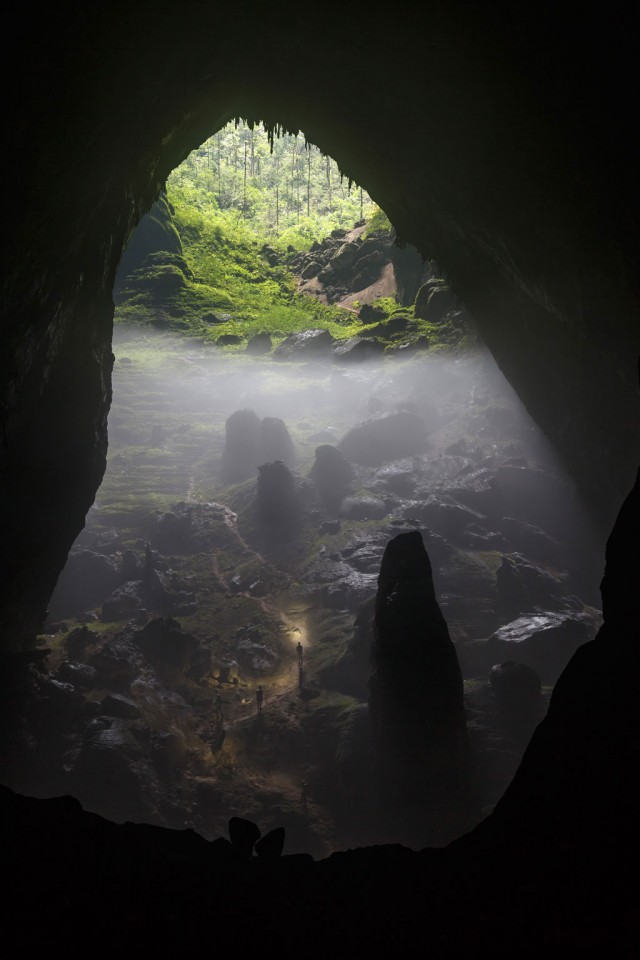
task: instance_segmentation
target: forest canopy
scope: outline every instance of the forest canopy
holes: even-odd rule
[[[167,191],[172,203],[191,205],[202,213],[217,212],[222,220],[232,226],[242,225],[282,250],[292,245],[297,251],[305,249],[337,228],[351,228],[355,222],[371,217],[377,208],[365,190],[342,175],[336,162],[307,141],[302,133],[281,132],[273,137],[262,124],[252,126],[239,120],[232,121],[193,151],[168,179]]]

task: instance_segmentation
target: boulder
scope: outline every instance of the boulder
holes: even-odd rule
[[[258,469],[258,476],[256,492],[256,509],[264,530],[274,539],[288,538],[294,534],[300,522],[301,508],[295,481],[291,472],[282,460],[277,460],[272,463],[263,464]]]
[[[372,482],[375,488],[389,491],[401,496],[409,496],[414,492],[416,485],[417,466],[413,459],[407,458],[389,463],[376,471]]]
[[[296,460],[296,453],[294,444],[284,421],[276,417],[266,417],[261,420],[259,430],[258,453],[257,465],[281,460],[290,468],[294,467]]]
[[[318,275],[318,273],[323,269],[323,264],[315,259],[307,263],[300,273],[300,277],[303,279],[309,279]]]
[[[387,462],[422,453],[427,449],[428,443],[426,429],[423,419],[415,413],[402,411],[398,413],[371,419],[352,428],[338,444],[338,449],[350,460],[355,463],[368,466],[380,466]]]
[[[142,650],[148,660],[157,668],[172,673],[183,673],[189,668],[193,657],[200,645],[199,640],[194,636],[184,631],[179,623],[175,619],[159,617],[152,620],[141,630],[134,633],[131,640]]]
[[[189,548],[192,531],[191,517],[187,511],[170,511],[155,516],[149,535],[152,542],[160,550],[171,553],[184,551]]]
[[[142,216],[121,257],[114,283],[114,293],[117,297],[131,273],[139,268],[148,256],[160,251],[166,251],[180,256],[182,252],[181,240],[173,221],[174,209],[165,194],[161,193],[147,213]]]
[[[254,477],[256,473],[260,435],[260,419],[253,409],[242,409],[235,412],[228,417],[225,424],[225,444],[221,464],[221,478],[224,483],[234,483]]]
[[[246,347],[246,353],[255,356],[264,355],[270,352],[272,348],[272,341],[269,333],[259,333],[249,338]]]
[[[342,274],[352,267],[360,253],[360,245],[354,242],[347,242],[338,247],[337,251],[331,257],[327,265],[320,274],[321,280],[324,274],[328,274],[332,272]]]
[[[440,323],[448,313],[456,308],[455,299],[447,284],[441,279],[430,279],[419,288],[414,303],[414,317],[433,323]]]
[[[95,683],[97,675],[96,669],[88,664],[70,661],[66,660],[61,663],[57,672],[60,679],[64,682],[71,683],[75,688],[86,689],[92,687]]]
[[[344,363],[354,363],[379,358],[384,351],[384,344],[380,341],[373,338],[357,337],[353,337],[335,344],[333,352],[333,357],[334,361]]]
[[[337,511],[341,502],[348,494],[352,488],[354,477],[353,466],[336,447],[329,444],[323,444],[315,449],[315,459],[308,476],[316,483],[319,497],[327,508],[333,511]]]
[[[273,351],[272,356],[274,360],[311,360],[327,358],[331,355],[334,339],[327,330],[313,329],[288,335]]]
[[[358,313],[359,320],[364,324],[370,324],[379,321],[384,320],[388,314],[382,307],[369,304],[363,304]]]

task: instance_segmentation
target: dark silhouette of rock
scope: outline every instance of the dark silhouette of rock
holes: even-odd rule
[[[168,670],[172,672],[183,672],[189,668],[193,656],[199,647],[199,642],[197,638],[183,630],[179,622],[172,618],[159,617],[152,620],[141,630],[133,633],[133,640],[144,653],[148,660],[158,668]]]
[[[282,855],[285,839],[285,829],[282,827],[273,829],[256,841],[255,846],[255,852],[258,858],[264,861],[269,861],[278,859]]]
[[[289,468],[293,468],[296,461],[296,455],[295,446],[284,421],[276,417],[265,417],[261,421],[259,431],[258,464],[267,463],[279,460],[283,461]]]
[[[456,652],[435,596],[430,562],[419,530],[399,534],[387,544],[381,565],[374,613],[374,640],[370,657],[374,670],[368,687],[375,760],[376,785],[387,815],[398,819],[397,827],[406,842],[436,842],[459,828],[473,809],[471,762],[463,700],[463,682]]]
[[[221,477],[224,483],[236,482],[255,477],[260,464],[281,460],[289,467],[294,467],[296,459],[295,446],[284,421],[276,417],[266,417],[262,419],[250,408],[234,412],[227,420],[225,426],[225,444],[221,465]]]
[[[389,461],[395,460],[425,452],[428,443],[425,425],[421,417],[415,413],[402,411],[398,413],[369,420],[352,428],[337,445],[339,450],[350,460],[355,463],[368,466],[379,466]]]
[[[266,354],[270,352],[272,348],[272,341],[269,333],[259,333],[249,338],[246,347],[246,353],[257,356]]]
[[[173,220],[174,208],[164,193],[161,193],[149,210],[140,220],[121,258],[115,280],[114,289],[116,297],[125,285],[131,273],[140,268],[148,257],[161,252],[174,254],[179,256],[183,253],[180,237]]]
[[[99,640],[99,636],[96,632],[92,631],[86,626],[77,627],[68,634],[66,640],[67,651],[70,656],[74,658],[81,658],[86,652],[87,646],[91,645]]]
[[[93,685],[97,675],[97,670],[86,663],[80,663],[66,660],[62,662],[57,672],[59,678],[64,682],[68,682],[77,688],[88,688]]]
[[[456,308],[455,299],[446,283],[440,279],[432,278],[420,287],[415,298],[414,311],[416,317],[434,323],[440,323],[446,316],[450,312]]]
[[[275,538],[287,538],[295,532],[300,522],[301,506],[294,477],[284,462],[279,459],[271,463],[262,464],[258,469],[258,478],[256,492],[256,505],[259,517],[265,531]]]
[[[382,307],[372,305],[367,303],[368,304],[363,304],[358,313],[359,320],[364,324],[368,324],[386,319],[387,313]]]
[[[235,856],[239,859],[249,859],[253,856],[254,846],[261,837],[261,831],[251,820],[235,816],[230,818],[228,825],[229,839]]]
[[[343,455],[334,445],[324,444],[316,448],[314,462],[308,476],[315,482],[319,496],[326,507],[333,511],[337,511],[340,503],[350,491],[353,485],[354,473],[353,467]]]
[[[523,717],[534,716],[539,709],[541,696],[541,679],[539,674],[526,664],[517,661],[509,660],[491,666],[489,674],[489,680],[492,692],[497,704],[507,713],[515,717]]]
[[[333,351],[333,358],[335,362],[346,363],[357,363],[380,358],[384,351],[384,343],[371,337],[353,337],[337,343]]]
[[[166,552],[181,552],[188,548],[192,532],[192,525],[190,516],[186,513],[178,513],[169,511],[157,517],[150,535],[155,546]]]
[[[276,360],[302,359],[306,360],[326,358],[330,356],[334,342],[333,338],[327,330],[315,329],[292,334],[285,338],[274,350],[272,356]]]
[[[401,245],[394,242],[390,248],[390,254],[397,286],[397,298],[404,307],[413,304],[419,287],[427,278],[430,271],[419,250],[411,244]]]
[[[255,476],[258,459],[258,455],[260,432],[260,417],[250,408],[237,411],[230,415],[225,424],[225,444],[221,464],[221,478],[224,483],[233,483],[248,479]]]

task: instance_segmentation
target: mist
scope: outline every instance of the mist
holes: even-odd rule
[[[544,715],[555,681],[576,648],[591,638],[600,622],[599,597],[603,543],[572,482],[485,348],[458,355],[418,353],[360,362],[280,360],[224,351],[207,343],[117,325],[107,468],[102,486],[55,590],[44,631],[56,683],[79,683],[85,700],[81,714],[69,721],[66,788],[87,807],[113,819],[191,827],[211,839],[224,834],[231,814],[256,822],[262,830],[286,827],[287,852],[311,851],[315,856],[373,841],[441,845],[462,834],[493,808],[512,777],[534,728]],[[444,822],[440,807],[425,812],[419,831],[410,833],[400,800],[385,806],[372,789],[376,760],[369,715],[376,596],[383,554],[391,540],[418,530],[433,577],[435,617],[443,616],[462,676],[467,733],[475,780],[461,818]],[[41,781],[37,792],[50,796],[61,783]]]

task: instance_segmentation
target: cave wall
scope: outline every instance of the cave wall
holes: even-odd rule
[[[91,504],[104,469],[111,366],[111,291],[121,252],[140,217],[149,209],[170,171],[211,132],[236,115],[303,130],[383,206],[403,239],[438,261],[530,412],[554,442],[603,526],[609,527],[632,482],[638,456],[637,369],[640,341],[637,323],[634,158],[623,143],[631,85],[623,18],[605,25],[587,9],[578,24],[563,4],[540,4],[530,11],[503,4],[426,3],[419,10],[408,4],[395,5],[385,21],[331,4],[316,15],[300,6],[214,3],[65,4],[53,11],[18,15],[15,37],[23,56],[4,87],[14,92],[7,100],[5,161],[4,287],[0,360],[2,573],[4,644],[21,648],[37,630],[58,572]]]

